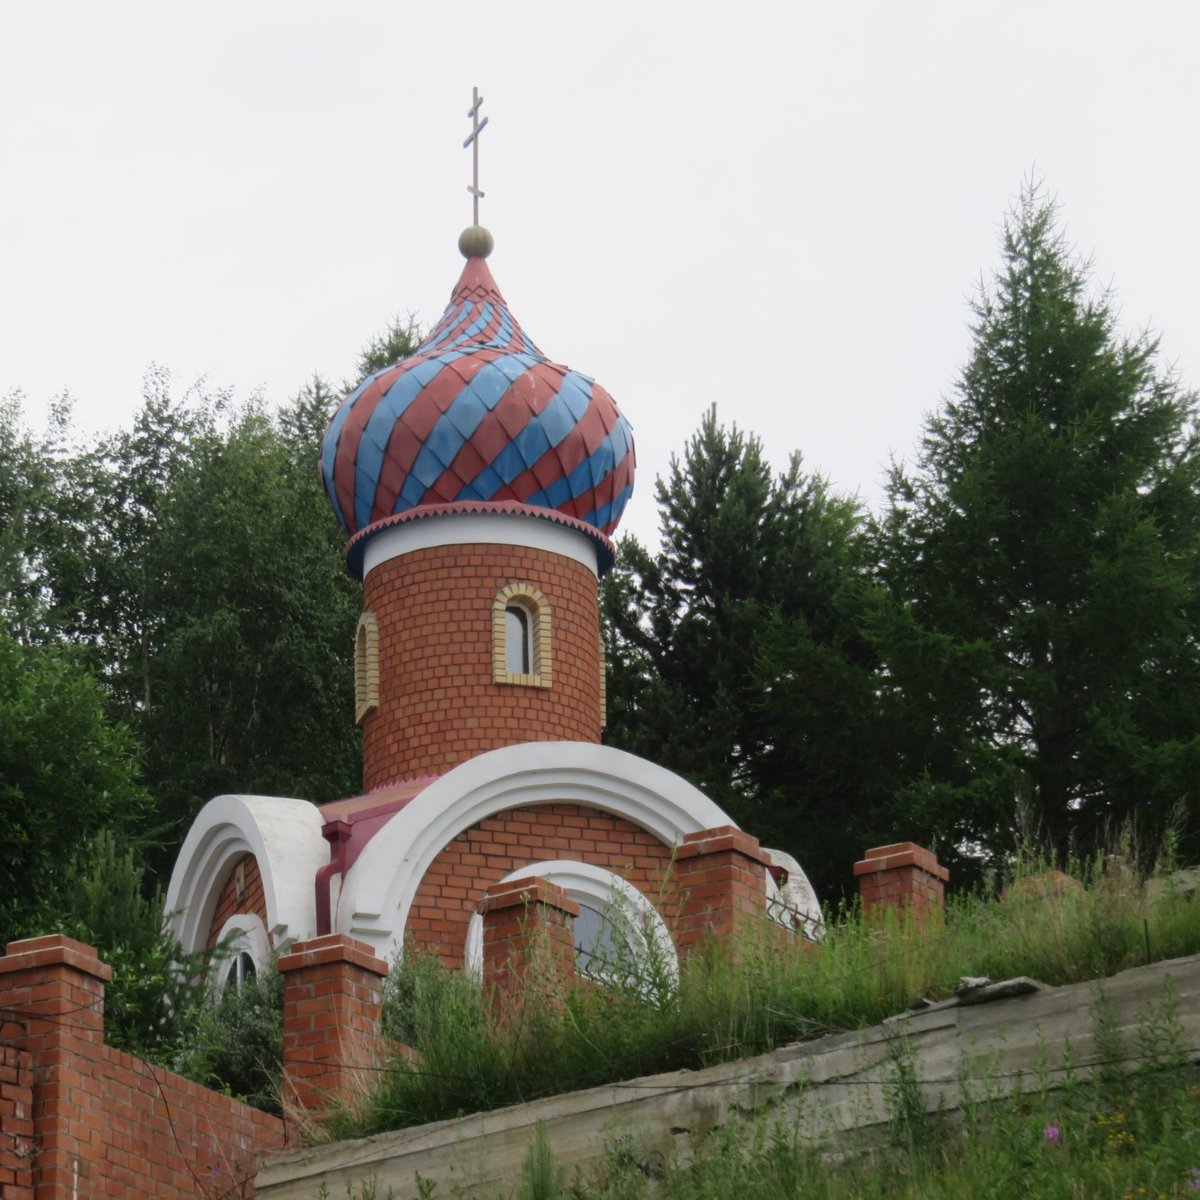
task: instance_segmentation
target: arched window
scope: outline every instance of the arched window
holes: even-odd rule
[[[226,974],[225,986],[236,986],[255,979],[257,975],[257,969],[253,958],[248,952],[242,951],[236,954],[231,961]]]
[[[259,970],[266,965],[270,954],[270,944],[264,924],[255,913],[235,913],[223,925],[216,940],[216,945],[222,948],[222,956],[226,964],[217,978],[222,979],[225,986],[238,985],[256,978]]]
[[[498,683],[543,687],[551,687],[551,623],[549,603],[539,590],[529,584],[513,583],[497,592],[493,606],[493,679]]]
[[[581,907],[574,924],[575,961],[578,973],[594,981],[615,986],[657,1001],[673,991],[678,980],[678,959],[667,927],[651,902],[629,882],[605,868],[573,860],[556,860],[533,863],[505,875],[501,883],[526,876],[543,878],[559,886]],[[482,977],[482,919],[477,912],[469,922],[463,964],[468,973]]]
[[[378,626],[374,612],[366,611],[360,616],[356,630],[355,641],[355,721],[360,724],[364,717],[379,704],[379,669]]]
[[[513,602],[505,607],[505,638],[506,672],[511,675],[529,675],[533,673],[531,656],[532,644],[531,617],[529,611],[521,604]]]

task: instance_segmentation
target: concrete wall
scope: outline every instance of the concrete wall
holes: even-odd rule
[[[793,1045],[767,1055],[698,1071],[660,1075],[361,1140],[284,1153],[266,1160],[255,1182],[259,1200],[311,1200],[324,1182],[333,1196],[374,1177],[382,1193],[393,1187],[397,1199],[417,1196],[415,1176],[438,1183],[439,1196],[457,1187],[490,1195],[508,1194],[520,1177],[523,1159],[541,1121],[556,1157],[570,1169],[595,1163],[615,1139],[626,1139],[634,1155],[687,1154],[694,1138],[730,1121],[779,1114],[815,1142],[842,1137],[851,1129],[869,1133],[889,1119],[887,1099],[893,1074],[890,1059],[902,1044],[911,1058],[928,1111],[957,1108],[962,1098],[960,1075],[972,1079],[980,1094],[1061,1081],[1065,1046],[1079,1075],[1103,1056],[1094,1039],[1092,1011],[1101,990],[1129,1055],[1139,1053],[1138,1032],[1147,1013],[1161,1012],[1167,989],[1173,990],[1178,1005],[1180,1041],[1193,1059],[1200,1044],[1200,955],[1127,971],[1107,981],[1051,989],[1029,983],[1027,993],[974,1004],[951,1002],[856,1033]]]

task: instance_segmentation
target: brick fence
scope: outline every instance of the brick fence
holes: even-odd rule
[[[117,1197],[147,1198],[250,1197],[262,1159],[300,1141],[296,1126],[104,1044],[104,993],[111,972],[93,948],[58,934],[10,943],[0,961],[0,1200],[48,1200]],[[318,1114],[332,1100],[351,1097],[388,1054],[377,1033],[385,965],[364,943],[334,933],[295,945],[279,962],[285,989],[283,1069],[285,1106]],[[737,937],[745,922],[765,916],[765,860],[754,838],[724,827],[688,837],[676,854],[680,883],[678,950],[684,955],[704,935]],[[535,934],[548,939],[564,977],[574,975],[571,930],[577,906],[545,880],[520,880],[490,892],[483,902],[485,978],[502,992],[521,974]],[[871,852],[855,870],[864,883],[864,905],[901,905],[920,921],[940,905],[945,873],[930,853],[905,843]]]
[[[104,985],[112,973],[92,948],[58,934],[10,943],[0,963],[0,1195],[5,1200],[47,1200],[112,1197],[182,1198],[251,1196],[255,1172],[264,1155],[285,1147],[285,1122],[104,1044]]]

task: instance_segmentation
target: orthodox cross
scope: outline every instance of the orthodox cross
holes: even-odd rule
[[[473,123],[472,132],[463,142],[463,148],[471,146],[473,150],[473,180],[466,190],[473,196],[473,224],[479,225],[479,200],[485,193],[479,189],[478,166],[479,166],[478,141],[479,135],[488,123],[488,118],[479,119],[479,113],[483,100],[476,86],[473,90],[473,103],[466,115],[471,118]]]

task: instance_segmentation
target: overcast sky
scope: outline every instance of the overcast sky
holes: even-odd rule
[[[861,3],[566,3],[278,3],[0,3],[0,396],[21,388],[37,423],[49,398],[69,389],[89,430],[128,423],[152,362],[169,368],[180,391],[197,380],[282,402],[314,372],[344,379],[362,345],[396,313],[436,321],[461,268],[456,235],[470,220],[467,108],[478,84],[490,122],[481,142],[482,220],[496,235],[491,269],[518,319],[549,356],[599,379],[634,424],[639,481],[623,527],[655,540],[654,481],[709,407],[761,436],[779,465],[794,448],[841,489],[878,506],[888,454],[910,455],[924,416],[950,389],[968,350],[968,300],[981,274],[996,266],[999,221],[1026,177],[1037,175],[1058,199],[1069,237],[1116,289],[1127,329],[1153,328],[1187,383],[1200,383],[1200,301],[1196,233],[1200,210],[1200,10],[1192,3],[871,0]]]

